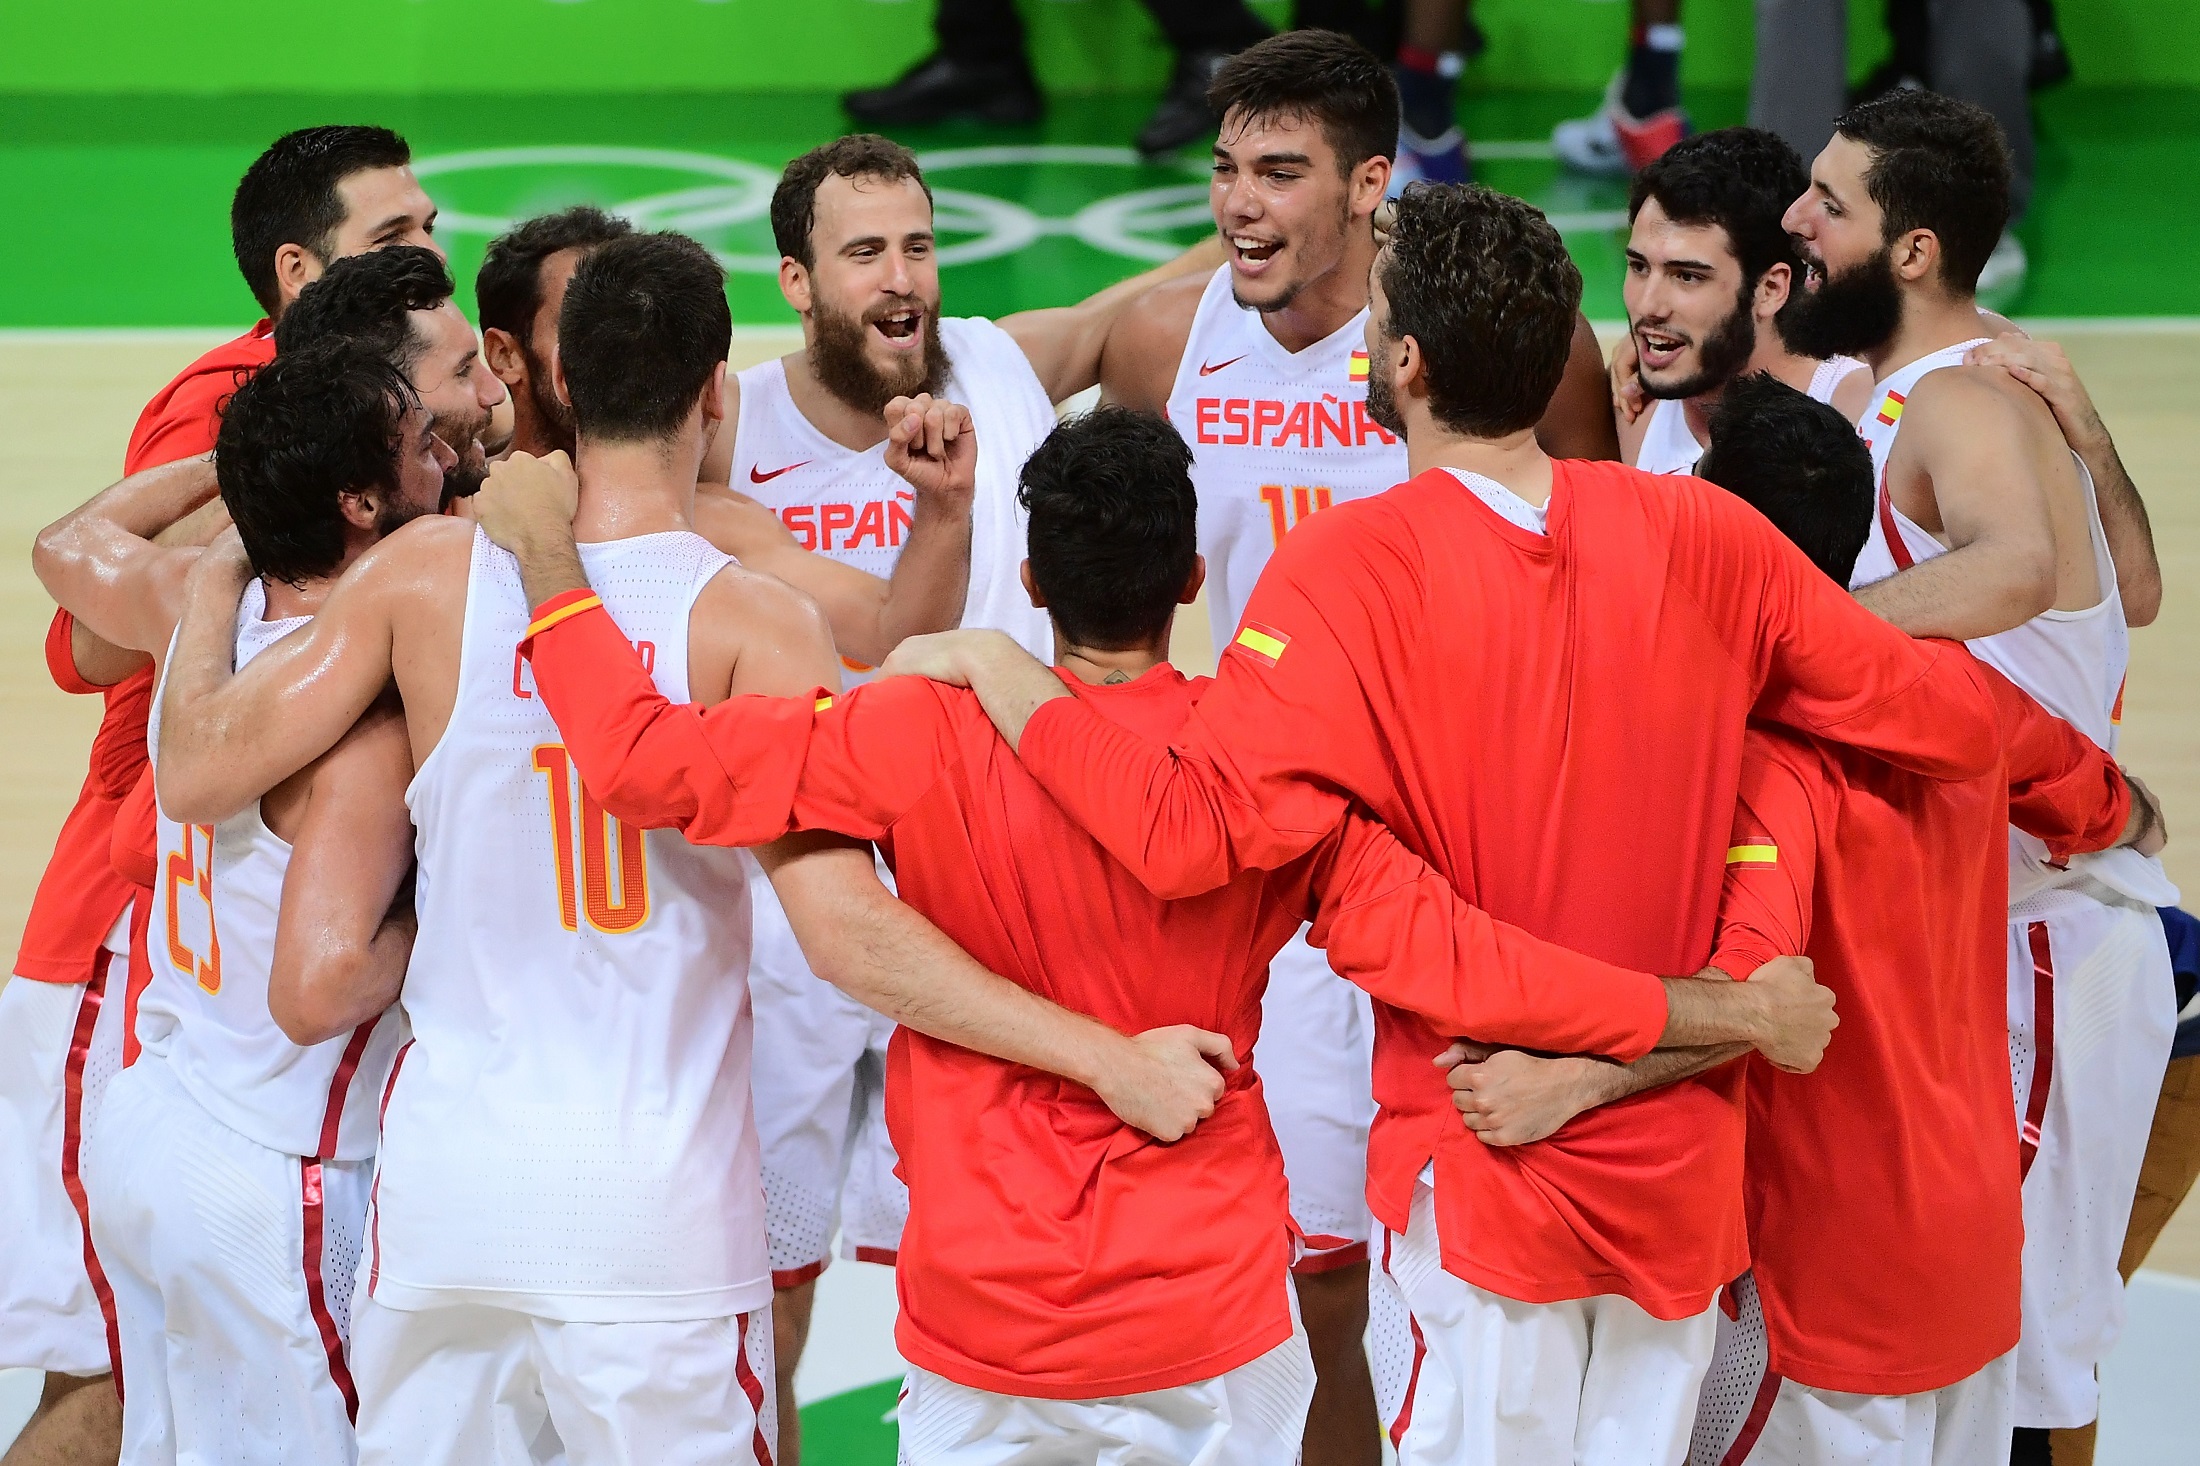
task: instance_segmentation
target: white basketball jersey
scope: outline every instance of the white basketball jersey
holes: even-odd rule
[[[1635,465],[1641,471],[1657,474],[1693,474],[1704,450],[1687,423],[1683,401],[1662,398],[1652,403],[1650,419],[1638,449]],[[1850,357],[1838,356],[1818,363],[1807,391],[1813,399],[1831,404],[1835,389],[1852,372],[1865,369],[1865,363]]]
[[[1257,312],[1238,305],[1232,295],[1230,269],[1219,267],[1202,295],[1167,404],[1168,416],[1193,450],[1200,552],[1205,556],[1214,647],[1227,646],[1259,574],[1288,530],[1321,508],[1383,492],[1408,477],[1405,443],[1369,419],[1366,408],[1365,308],[1325,339],[1293,354],[1277,343]]]
[[[182,825],[159,812],[154,903],[147,940],[151,979],[139,1000],[135,1027],[144,1050],[163,1058],[186,1091],[217,1120],[263,1147],[296,1156],[359,1162],[375,1152],[375,1105],[405,1025],[396,1007],[347,1034],[305,1048],[291,1042],[270,1016],[268,994],[282,891],[292,847],[266,827],[257,802],[219,825]],[[265,619],[265,585],[255,578],[248,586],[237,613],[234,663],[240,667],[310,618]],[[156,691],[148,729],[147,749],[157,759],[160,697]]]
[[[2069,723],[2107,752],[2115,752],[2129,652],[2129,636],[2114,564],[2108,550],[2089,470],[2072,454],[2088,507],[2088,525],[2102,597],[2093,607],[2069,611],[2051,609],[2008,631],[1972,640],[1967,645],[2049,711]],[[1852,572],[1851,588],[1861,588],[1942,553],[1948,548],[1905,517],[1892,503],[1886,475],[1907,400],[1921,379],[1935,370],[1961,364],[1967,352],[1985,337],[1937,350],[1880,380],[1859,427],[1870,449],[1877,483],[1877,506],[1871,533]],[[2125,848],[2075,858],[2066,869],[2052,863],[2042,842],[2011,829],[2011,903],[2042,889],[2069,883],[2073,874],[2090,875],[2136,900],[2172,905],[2177,895],[2156,862]]]
[[[803,547],[884,579],[890,578],[913,519],[914,491],[884,463],[885,443],[856,453],[826,438],[801,412],[789,394],[783,362],[776,358],[742,371],[731,488],[771,507]],[[1043,612],[1032,607],[1017,574],[1026,552],[1026,517],[1015,501],[1020,467],[1056,423],[1051,403],[1015,340],[990,321],[978,318],[942,318],[939,333],[951,366],[941,394],[971,411],[979,446],[968,588],[962,626],[1003,630],[1046,663],[1053,659],[1051,631]],[[842,658],[849,683],[867,680],[870,668]]]
[[[690,845],[674,831],[634,829],[608,816],[583,785],[517,651],[530,617],[515,561],[477,531],[465,603],[458,688],[449,726],[407,790],[417,831],[419,932],[404,994],[415,1038],[398,1057],[387,1093],[369,1242],[368,1285],[378,1303],[406,1309],[469,1301],[571,1322],[672,1321],[732,1316],[770,1299],[757,1140],[750,1103],[749,909],[740,851]],[[579,546],[590,582],[669,700],[688,702],[689,612],[699,592],[731,560],[694,533],[670,532]]]

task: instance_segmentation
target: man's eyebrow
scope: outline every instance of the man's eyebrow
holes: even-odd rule
[[[1687,259],[1671,259],[1662,262],[1664,267],[1670,269],[1692,269],[1714,274],[1717,267],[1710,262]],[[1629,251],[1630,258],[1637,257],[1633,251]]]
[[[1297,164],[1304,165],[1312,163],[1310,155],[1300,152],[1275,152],[1261,154],[1254,161],[1259,164],[1268,165]]]
[[[843,253],[860,248],[882,248],[888,242],[883,235],[868,235],[846,241],[841,247],[839,252]]]

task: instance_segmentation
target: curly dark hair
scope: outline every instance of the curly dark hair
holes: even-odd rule
[[[404,416],[419,402],[405,375],[384,356],[361,343],[338,337],[280,354],[239,386],[223,412],[216,448],[216,469],[222,497],[256,573],[295,585],[332,573],[344,556],[345,524],[339,509],[340,494],[374,488],[395,491],[398,477],[397,454]]]
[[[476,279],[477,318],[482,330],[501,329],[511,334],[525,347],[542,304],[541,267],[545,260],[565,249],[590,249],[634,233],[630,222],[590,205],[581,205],[528,220],[490,242]]]
[[[405,166],[412,160],[408,143],[395,132],[378,126],[328,125],[295,130],[279,138],[247,169],[232,198],[231,218],[233,252],[240,271],[258,303],[272,317],[281,306],[275,259],[283,244],[296,243],[325,263],[329,262],[334,234],[345,219],[345,205],[337,189],[345,178],[370,169]]]
[[[913,152],[898,142],[873,134],[851,134],[806,152],[788,163],[772,197],[769,213],[776,246],[783,257],[793,258],[808,269],[816,263],[811,235],[816,221],[816,194],[827,177],[866,178],[890,182],[915,179],[930,200],[932,195]]]
[[[411,312],[433,310],[452,298],[455,285],[443,258],[422,246],[391,246],[333,261],[321,277],[306,286],[275,326],[277,353],[287,353],[333,338],[346,338],[362,344],[409,374],[424,345],[409,318]]]
[[[1028,553],[1032,577],[1063,636],[1075,645],[1119,651],[1148,643],[1168,629],[1197,554],[1197,502],[1191,475],[1192,454],[1181,435],[1160,416],[1111,404],[1061,421],[1026,461],[1019,475],[1018,502],[1029,512]]]
[[[1217,117],[1236,111],[1248,121],[1303,117],[1317,123],[1336,155],[1340,170],[1347,174],[1370,157],[1394,158],[1400,123],[1400,95],[1391,69],[1354,39],[1334,31],[1313,29],[1282,32],[1235,54],[1218,67],[1206,98]]]
[[[1978,106],[1922,90],[1899,89],[1849,109],[1835,121],[1836,133],[1870,149],[1874,155],[1865,175],[1865,188],[1883,213],[1882,238],[1888,242],[1908,230],[1924,228],[1940,240],[1942,283],[1955,294],[1970,295],[2007,223],[2011,208],[2011,163],[2006,139],[1992,115]]]
[[[1700,134],[1677,143],[1635,176],[1629,192],[1628,215],[1631,222],[1647,200],[1655,198],[1666,217],[1685,225],[1717,225],[1725,231],[1743,274],[1745,287],[1750,288],[1774,265],[1784,263],[1799,272],[1801,262],[1781,221],[1787,208],[1809,188],[1809,169],[1793,147],[1773,133],[1750,127],[1730,127]]]
[[[1571,348],[1583,280],[1557,231],[1539,209],[1479,185],[1412,184],[1400,197],[1390,239],[1375,268],[1389,308],[1384,333],[1391,342],[1414,337],[1425,359],[1429,407],[1438,421],[1461,434],[1494,439],[1535,426],[1560,383]]]
[[[560,317],[560,358],[579,433],[586,439],[633,441],[666,438],[681,426],[730,348],[731,324],[722,268],[702,245],[683,234],[667,232],[632,234],[599,247],[580,262],[569,285]]]
[[[1696,475],[1729,491],[1759,511],[1837,584],[1846,587],[1870,531],[1876,499],[1870,451],[1852,425],[1839,411],[1761,372],[1738,377],[1724,389],[1710,417],[1711,444],[1698,463]]]

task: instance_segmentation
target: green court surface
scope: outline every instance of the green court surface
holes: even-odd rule
[[[470,279],[488,239],[512,219],[583,200],[618,208],[646,226],[693,232],[726,258],[736,320],[757,325],[792,322],[778,292],[765,206],[781,163],[846,126],[831,95],[799,94],[520,97],[318,96],[209,98],[0,96],[0,195],[12,200],[12,227],[0,232],[0,329],[188,327],[248,322],[255,313],[230,259],[225,209],[237,176],[271,137],[291,127],[331,120],[374,120],[399,128],[412,140],[462,282]],[[1026,129],[928,128],[902,135],[923,154],[940,203],[946,304],[951,312],[992,314],[1072,300],[1170,253],[1208,227],[1199,150],[1165,166],[1140,163],[1124,144],[1150,104],[1137,95],[1058,97],[1046,122]],[[2071,88],[2039,97],[2041,175],[2036,205],[2021,230],[2034,264],[2022,293],[1995,304],[2031,316],[2200,315],[2200,275],[2188,263],[2200,220],[2200,90]],[[1470,97],[1462,108],[1484,182],[1538,202],[1563,228],[1588,281],[1588,314],[1616,319],[1624,233],[1624,187],[1565,174],[1547,156],[1550,125],[1593,104],[1593,93],[1517,92]],[[1697,87],[1689,98],[1699,126],[1741,121],[1742,93]]]

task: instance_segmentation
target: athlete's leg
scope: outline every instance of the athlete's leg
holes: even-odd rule
[[[1305,1466],[1360,1466],[1380,1458],[1372,1438],[1381,1427],[1363,1351],[1366,1241],[1371,1223],[1365,1203],[1366,1143],[1374,1109],[1371,1091],[1372,1015],[1365,994],[1335,976],[1321,953],[1309,946],[1297,936],[1274,958],[1263,1003],[1262,1062],[1270,1115],[1284,1159],[1293,1217],[1306,1239],[1309,1252],[1295,1270],[1306,1285],[1298,1291],[1319,1379],[1306,1443]],[[1324,1284],[1324,1274],[1346,1271],[1361,1282]]]
[[[1834,121],[1846,105],[1847,0],[1755,0],[1755,57],[1750,84],[1749,125],[1776,133],[1809,160],[1831,139]]]
[[[653,1466],[721,1466],[727,1462],[768,1464],[776,1432],[772,1350],[773,1331],[769,1305],[750,1314],[685,1322],[592,1324],[531,1321],[542,1365],[542,1387],[552,1420],[574,1466],[646,1462]]]
[[[1293,1279],[1317,1381],[1306,1420],[1303,1448],[1303,1466],[1377,1466],[1381,1459],[1381,1429],[1364,1343],[1368,1317],[1369,1264],[1364,1257],[1340,1267],[1298,1275]]]
[[[801,1455],[800,1433],[793,1385],[794,1363],[799,1361],[805,1348],[815,1301],[816,1280],[814,1276],[789,1288],[775,1288],[771,1308],[775,1358],[793,1361],[777,1371],[775,1388],[778,1420],[776,1466],[799,1466]]]
[[[532,1318],[506,1310],[460,1305],[409,1312],[385,1308],[363,1293],[355,1298],[351,1327],[350,1366],[359,1391],[358,1449],[360,1466],[533,1466],[542,1459],[536,1448],[549,1423]]]
[[[2098,1407],[2097,1368],[2122,1329],[2125,1302],[2117,1269],[2175,1021],[2173,983],[2160,921],[2152,911],[2051,891],[2014,909],[2010,929],[2010,1054],[2024,1177],[2023,1329],[2015,1361],[2015,1421],[2021,1428],[2074,1428],[2095,1419]]]
[[[122,1420],[121,1404],[109,1373],[81,1377],[50,1372],[45,1377],[38,1406],[6,1452],[0,1455],[0,1466],[113,1466],[119,1456]]]

